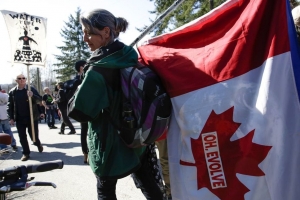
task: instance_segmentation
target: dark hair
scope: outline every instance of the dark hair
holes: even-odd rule
[[[88,33],[95,33],[95,28],[101,30],[105,27],[108,27],[110,30],[111,41],[109,42],[113,42],[116,38],[118,38],[120,32],[125,32],[128,26],[128,24],[127,20],[121,17],[116,17],[111,13],[108,11],[104,9],[96,9],[91,11],[85,15],[81,15],[80,20],[81,24],[90,32]]]
[[[58,85],[61,87],[63,87],[64,83],[65,82],[59,82],[55,85],[59,86]]]
[[[75,65],[75,69],[78,73],[80,71],[80,67],[85,65],[86,63],[86,61],[84,60],[80,60],[76,62]]]

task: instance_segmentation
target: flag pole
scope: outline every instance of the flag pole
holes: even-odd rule
[[[138,42],[149,32],[161,21],[172,11],[176,9],[181,3],[183,3],[184,0],[178,0],[176,1],[163,13],[148,27],[129,45],[132,46],[133,46],[137,44],[137,42]]]
[[[35,134],[34,123],[33,117],[32,104],[32,97],[28,96],[29,104],[30,116],[32,135],[33,142],[36,142]],[[31,92],[30,78],[29,67],[30,64],[26,64],[27,66],[27,77],[28,91]]]

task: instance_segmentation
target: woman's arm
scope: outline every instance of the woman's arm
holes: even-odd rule
[[[102,110],[110,105],[105,80],[102,75],[94,71],[88,71],[85,78],[75,94],[75,97],[73,97],[73,101],[69,102],[68,108],[69,112],[69,116],[76,120],[76,121],[83,122],[91,121],[97,117]]]

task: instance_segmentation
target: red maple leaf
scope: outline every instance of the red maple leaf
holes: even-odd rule
[[[261,176],[266,175],[258,166],[265,158],[272,147],[252,143],[252,139],[255,131],[253,130],[244,137],[234,141],[229,140],[241,124],[233,121],[233,107],[218,115],[213,110],[211,113],[198,139],[191,138],[191,146],[195,162],[196,163],[191,163],[180,160],[180,165],[193,166],[197,167],[197,177],[198,189],[205,187],[209,189],[213,193],[222,200],[243,200],[245,193],[249,191],[247,187],[242,184],[238,179],[236,175],[237,173],[254,176]],[[212,188],[209,174],[209,170],[206,162],[205,151],[203,147],[202,134],[208,133],[215,132],[217,133],[219,151],[222,162],[223,169],[226,182],[226,187],[222,188]],[[215,177],[216,181],[221,177]]]

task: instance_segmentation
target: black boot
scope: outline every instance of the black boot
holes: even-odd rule
[[[77,133],[76,132],[74,129],[73,131],[71,131],[67,134],[69,135]]]

